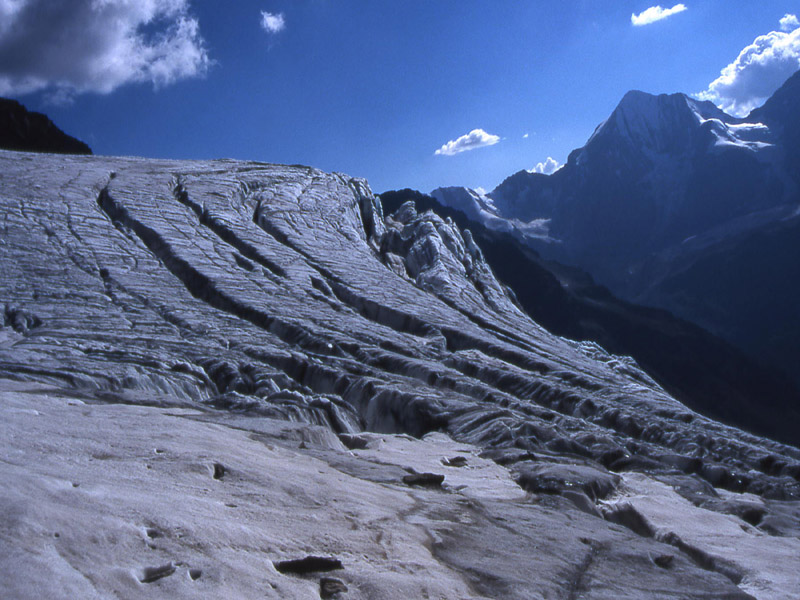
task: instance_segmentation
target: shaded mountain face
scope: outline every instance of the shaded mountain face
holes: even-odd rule
[[[680,268],[658,279],[641,297],[642,302],[668,307],[700,324],[719,333],[765,363],[781,367],[796,381],[800,381],[800,310],[797,305],[800,292],[800,217],[775,222],[721,241],[682,263]]]
[[[685,240],[728,228],[747,227],[760,215],[775,219],[775,213],[786,216],[796,195],[796,186],[784,175],[776,133],[763,123],[742,121],[726,115],[707,102],[698,102],[682,94],[654,96],[630,91],[605,123],[601,124],[584,147],[571,153],[566,165],[551,176],[520,172],[500,184],[490,195],[502,216],[528,221],[534,218],[550,218],[549,236],[558,242],[541,248],[561,259],[588,269],[604,283],[633,297],[646,284],[640,275],[649,257],[681,245]]]
[[[327,567],[355,597],[530,598],[531,590],[557,598],[586,592],[599,599],[749,598],[755,589],[783,599],[798,586],[800,450],[711,420],[676,400],[628,358],[553,335],[525,315],[495,276],[474,236],[451,221],[404,202],[389,216],[363,180],[303,167],[232,161],[175,161],[0,152],[2,227],[0,295],[0,435],[4,442],[1,538],[10,541],[11,558],[0,562],[2,596],[30,598],[30,590],[74,589],[72,596],[140,597],[148,585],[173,597],[253,595],[277,598],[320,593]],[[301,580],[286,569],[312,571]]]
[[[409,200],[413,200],[418,211],[431,210],[443,217],[451,218],[460,228],[469,230],[499,281],[511,288],[518,303],[532,319],[554,334],[576,340],[596,342],[612,353],[632,356],[645,371],[680,400],[701,413],[757,433],[800,445],[800,392],[790,379],[779,370],[765,368],[734,346],[693,324],[678,318],[663,310],[644,307],[618,299],[584,272],[544,259],[521,240],[506,232],[496,231],[477,222],[458,210],[443,205],[434,198],[412,190],[383,192],[380,197],[385,210],[390,212]],[[709,272],[697,275],[707,281]],[[788,353],[798,350],[785,348]]]
[[[549,176],[522,171],[511,176],[488,195],[502,218],[526,222],[536,218],[547,222],[547,236],[529,237],[526,242],[545,256],[583,269],[622,298],[663,308],[713,331],[766,363],[776,364],[800,380],[795,358],[800,338],[787,338],[787,331],[797,331],[798,312],[782,298],[794,293],[792,269],[781,257],[798,255],[794,236],[779,234],[763,247],[754,241],[776,231],[793,230],[800,221],[800,72],[788,80],[765,105],[743,120],[731,117],[710,104],[679,94],[654,96],[631,91],[583,147],[572,152],[565,167]],[[763,353],[779,339],[778,351]]]
[[[46,116],[40,113],[28,111],[22,104],[10,99],[0,98],[0,148],[11,150],[68,154],[92,154],[91,150],[88,145],[64,133]]]
[[[785,156],[784,161],[784,166],[794,182],[800,184],[800,117],[800,75],[795,74],[761,107],[753,111],[748,120],[758,122],[763,122],[776,131],[779,136]]]

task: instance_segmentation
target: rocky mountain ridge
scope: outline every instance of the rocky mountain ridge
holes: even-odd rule
[[[83,142],[63,132],[44,114],[29,111],[20,103],[12,99],[0,98],[0,148],[21,151],[75,154],[92,154],[91,148]]]

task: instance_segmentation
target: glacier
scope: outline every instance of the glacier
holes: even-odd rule
[[[672,398],[629,358],[611,355],[600,346],[555,337],[529,318],[496,278],[471,234],[432,212],[419,212],[411,202],[388,215],[364,180],[307,167],[225,160],[185,161],[0,152],[0,300],[5,308],[0,333],[1,452],[0,589],[6,597],[182,597],[213,596],[392,598],[789,598],[800,585],[796,564],[800,515],[800,450],[711,420]],[[686,526],[712,515],[738,532],[717,542]],[[302,573],[287,573],[284,565],[305,565]],[[753,561],[757,551],[771,560]]]

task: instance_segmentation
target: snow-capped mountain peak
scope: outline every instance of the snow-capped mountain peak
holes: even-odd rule
[[[487,196],[485,190],[462,187],[442,187],[432,191],[431,195],[442,203],[463,212],[472,219],[482,221],[485,217],[498,216],[498,212],[493,200]]]
[[[714,152],[733,147],[756,153],[772,146],[774,142],[772,132],[764,123],[736,118],[719,109],[711,102],[696,99],[681,93],[654,95],[639,91],[631,91],[626,94],[608,119],[598,126],[584,147],[573,152],[570,158],[577,166],[598,159],[603,163],[611,161],[616,169],[639,171],[643,168],[656,168],[660,171],[680,169],[683,162],[708,151]],[[769,152],[763,158],[770,158]]]

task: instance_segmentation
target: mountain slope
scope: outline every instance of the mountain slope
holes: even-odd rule
[[[747,120],[766,123],[771,129],[776,131],[784,151],[784,166],[796,184],[800,187],[800,117],[800,72],[788,79],[763,106],[753,111]]]
[[[800,382],[800,318],[796,301],[800,295],[800,266],[796,258],[800,255],[800,216],[763,226],[755,231],[731,237],[709,248],[682,267],[657,280],[641,297],[644,302],[668,307],[729,339],[766,363],[781,366]]]
[[[651,254],[664,252],[681,244],[684,240],[738,224],[745,227],[760,214],[789,214],[794,188],[776,168],[779,158],[774,132],[762,124],[745,122],[727,116],[707,102],[698,102],[682,94],[652,96],[638,91],[627,94],[606,122],[600,125],[584,147],[571,153],[566,165],[550,177],[522,171],[507,179],[489,194],[502,216],[524,220],[543,217],[550,220],[549,235],[559,243],[535,246],[557,258],[585,268],[614,290],[633,298],[641,289],[643,264]]]
[[[40,113],[27,111],[23,105],[11,99],[0,98],[0,148],[12,150],[72,154],[92,154],[91,150],[88,145],[64,133],[47,117]]]

